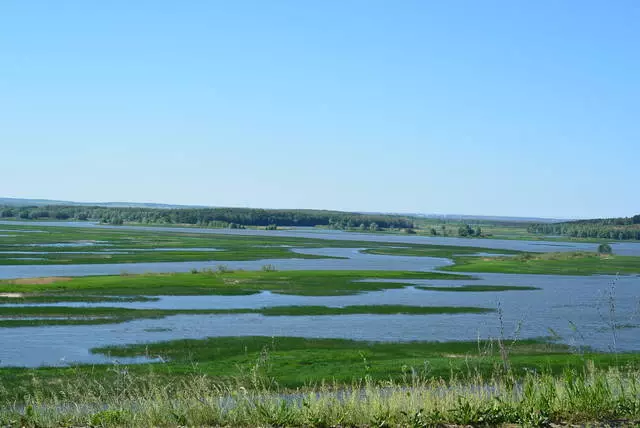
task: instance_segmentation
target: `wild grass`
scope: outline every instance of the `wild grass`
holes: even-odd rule
[[[61,380],[55,389],[44,389],[34,377],[32,393],[15,402],[4,401],[0,407],[0,425],[9,427],[66,426],[136,427],[142,426],[284,426],[327,427],[333,426],[374,427],[427,427],[448,424],[467,426],[494,426],[508,424],[531,426],[547,426],[553,423],[568,424],[611,423],[632,425],[640,420],[640,395],[639,372],[632,368],[598,369],[588,362],[578,369],[568,369],[559,375],[530,372],[519,378],[497,371],[490,376],[474,375],[465,379],[424,377],[409,370],[401,380],[377,382],[366,376],[348,385],[325,383],[293,390],[281,390],[260,373],[265,361],[258,360],[245,376],[226,382],[218,382],[208,376],[194,372],[179,380],[170,380],[151,374],[139,376],[128,371],[126,367],[113,366],[113,382],[103,383],[82,372]]]
[[[191,372],[194,364],[204,373],[217,379],[228,380],[251,370],[255,361],[263,361],[261,374],[268,377],[273,384],[281,387],[294,388],[326,382],[348,385],[366,377],[378,381],[399,381],[409,372],[425,377],[447,378],[453,376],[457,378],[467,378],[477,375],[490,376],[498,369],[503,370],[504,358],[509,358],[509,371],[519,377],[530,371],[559,373],[566,368],[581,368],[588,357],[599,369],[615,365],[635,364],[640,361],[640,354],[610,354],[590,353],[574,354],[569,346],[533,339],[514,341],[487,340],[464,342],[406,342],[402,343],[370,342],[336,339],[310,339],[291,337],[218,337],[197,340],[178,340],[147,344],[115,346],[93,349],[92,352],[107,355],[112,358],[129,357],[161,357],[168,365],[154,365],[156,374],[165,373],[174,376]],[[143,367],[135,368],[144,371]]]

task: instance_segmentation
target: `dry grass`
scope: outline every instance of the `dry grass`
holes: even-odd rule
[[[56,282],[67,281],[74,279],[70,277],[40,277],[36,278],[28,278],[14,279],[7,282],[11,284],[22,285],[42,285],[51,284]]]

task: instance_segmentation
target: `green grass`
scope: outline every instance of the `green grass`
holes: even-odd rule
[[[161,357],[167,362],[142,365],[128,365],[125,372],[139,376],[153,376],[177,383],[196,373],[217,382],[236,382],[248,388],[254,386],[252,376],[258,376],[270,385],[288,389],[320,384],[348,385],[366,378],[377,382],[392,381],[397,382],[415,375],[423,379],[453,378],[468,379],[476,375],[489,376],[505,365],[497,341],[384,343],[331,339],[309,339],[290,337],[220,337],[198,340],[179,340],[157,343],[98,348],[91,351],[116,358],[139,356]],[[567,345],[547,343],[541,340],[524,340],[505,343],[510,371],[515,377],[534,372],[560,373],[566,369],[583,367],[586,360],[591,360],[596,368],[623,367],[640,362],[640,354],[574,354]],[[60,384],[77,375],[106,387],[115,381],[113,376],[122,369],[109,364],[61,368],[45,367],[36,369],[18,368],[0,368],[0,399],[15,399],[34,392],[32,379],[39,379],[36,383],[44,392],[56,391]]]
[[[114,302],[118,303],[127,302],[136,302],[157,301],[158,297],[134,296],[121,297],[105,296],[75,295],[53,295],[43,294],[41,295],[27,294],[20,297],[0,297],[0,304],[33,304],[56,303],[73,302],[96,303]]]
[[[123,296],[140,295],[150,296],[157,295],[209,295],[213,294],[244,295],[266,290],[277,293],[314,296],[329,295],[348,295],[363,292],[405,287],[414,279],[436,279],[469,280],[470,276],[431,272],[395,271],[287,271],[283,272],[243,271],[218,272],[124,275],[78,277],[46,284],[34,284],[11,280],[0,281],[0,292],[25,293],[25,297],[42,294],[52,297],[91,295]],[[365,282],[372,279],[392,280],[394,282]]]
[[[486,313],[496,311],[490,308],[459,306],[430,306],[426,307],[418,306],[392,305],[358,305],[341,307],[311,306],[292,306],[270,307],[258,309],[172,309],[168,310],[154,309],[135,309],[112,307],[69,307],[57,306],[21,307],[0,307],[0,327],[13,327],[59,325],[108,324],[125,322],[137,319],[150,318],[163,318],[168,316],[181,314],[194,315],[251,314],[261,314],[265,316],[313,316],[367,314],[387,315],[396,314],[419,315],[473,313]]]
[[[526,274],[586,275],[601,274],[640,274],[640,257],[628,256],[601,256],[595,253],[583,252],[564,252],[562,253],[549,253],[535,254],[529,253],[513,257],[496,257],[492,258],[474,257],[461,257],[455,259],[456,264],[441,269],[446,271],[463,272],[515,273]]]
[[[531,286],[515,286],[493,285],[464,285],[462,286],[445,287],[433,286],[416,286],[415,288],[423,290],[446,292],[490,292],[513,291],[523,291],[540,290],[540,288]]]
[[[364,253],[371,254],[403,256],[436,257],[454,259],[458,256],[467,256],[478,253],[518,254],[522,253],[518,251],[506,250],[498,249],[500,250],[477,247],[466,247],[456,246],[434,245],[416,245],[412,246],[401,244],[404,247],[388,247],[370,248],[363,251]]]
[[[104,385],[78,374],[59,384],[56,392],[47,395],[38,391],[19,404],[8,402],[0,408],[0,425],[12,427],[78,426],[107,427],[162,427],[185,426],[215,427],[422,427],[457,426],[636,426],[640,418],[638,372],[633,369],[598,369],[587,363],[579,369],[566,371],[557,376],[547,373],[530,373],[517,380],[501,373],[491,377],[476,376],[472,379],[443,381],[408,376],[406,380],[379,384],[366,378],[335,391],[330,384],[300,390],[294,395],[285,395],[279,390],[259,388],[249,390],[238,384],[219,384],[195,372],[179,382],[171,382],[153,375],[142,377],[119,371],[114,375],[115,383]]]
[[[417,342],[397,343],[367,342],[333,339],[309,339],[286,337],[224,337],[198,340],[180,340],[142,345],[99,348],[91,351],[118,357],[152,355],[169,359],[172,373],[187,373],[189,364],[196,363],[207,374],[225,379],[247,372],[255,362],[266,357],[265,374],[274,379],[282,386],[295,387],[322,381],[349,383],[365,376],[378,380],[392,379],[399,380],[402,376],[404,367],[412,367],[425,375],[436,377],[448,377],[453,373],[462,376],[471,372],[489,374],[502,362],[497,342],[483,341],[461,342]],[[572,354],[567,345],[549,343],[539,340],[524,340],[507,344],[511,367],[519,374],[531,369],[558,372],[567,367],[576,367],[584,362],[584,356]],[[593,359],[601,367],[640,360],[640,355],[589,354],[588,358]]]

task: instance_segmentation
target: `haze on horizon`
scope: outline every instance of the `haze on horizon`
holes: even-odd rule
[[[0,197],[93,201],[153,202],[190,205],[336,209],[350,211],[464,214],[564,218],[619,217],[640,213],[637,199],[640,101],[640,3],[630,0],[612,2],[567,0],[563,2],[453,1],[292,1],[180,2],[160,1],[60,2],[7,0],[0,5]]]

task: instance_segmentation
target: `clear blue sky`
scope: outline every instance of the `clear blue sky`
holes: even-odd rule
[[[171,1],[149,0],[69,1],[5,0],[0,3],[0,196],[95,201],[147,201],[202,205],[567,217],[620,216],[640,213],[640,2],[636,0],[436,1],[421,0]]]

